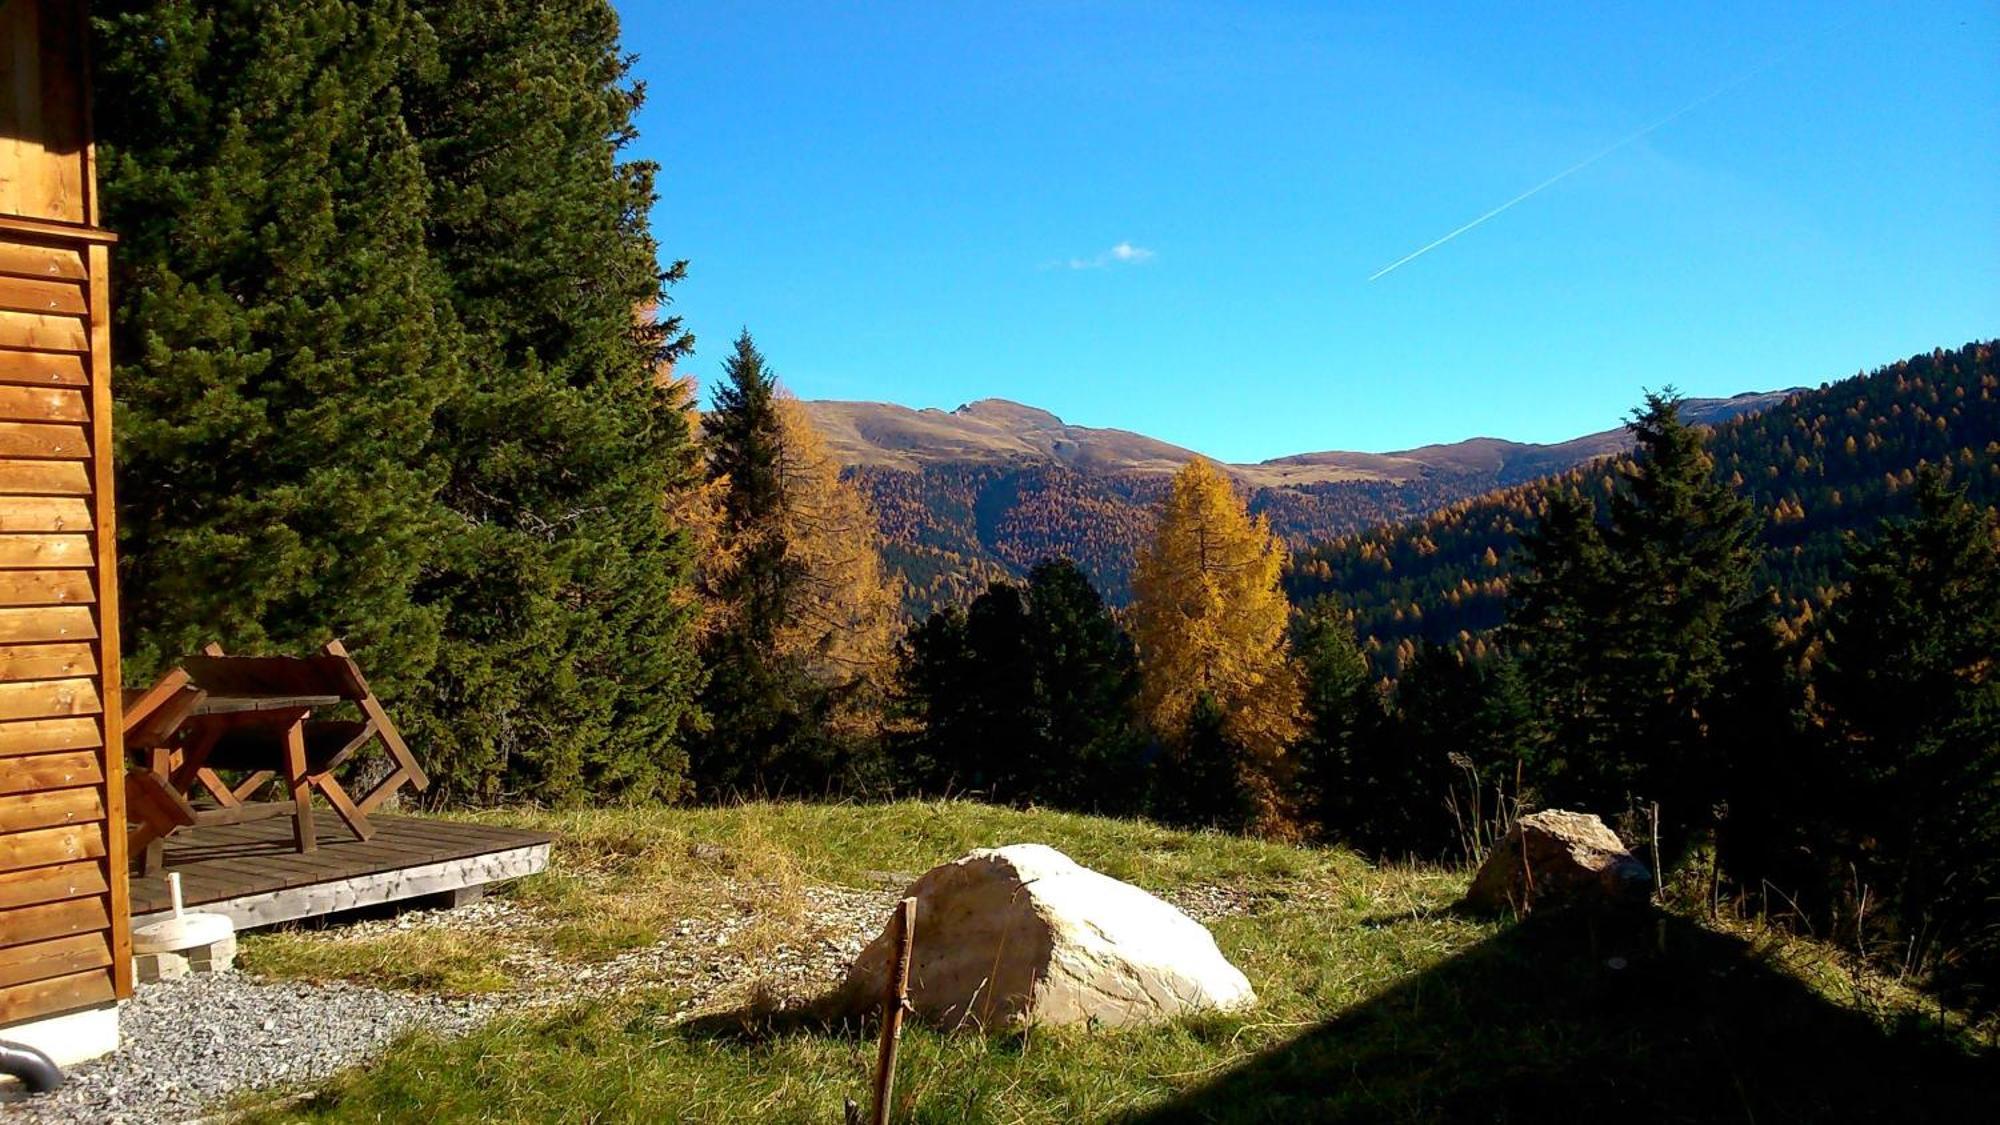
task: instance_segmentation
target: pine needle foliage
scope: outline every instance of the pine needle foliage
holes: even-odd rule
[[[122,554],[133,675],[139,678],[212,640],[240,652],[303,651],[344,636],[439,779],[435,800],[661,798],[682,792],[682,736],[699,676],[689,643],[688,551],[665,506],[694,468],[681,391],[658,373],[690,344],[676,322],[655,313],[681,267],[660,268],[648,224],[654,168],[622,158],[642,92],[628,80],[615,12],[605,0],[305,0],[301,3],[168,1],[95,4],[101,180],[109,225],[119,231],[116,329]]]
[[[1524,576],[1515,589],[1511,636],[1523,647],[1554,758],[1549,768],[1554,799],[1609,812],[1659,808],[1667,841],[1680,849],[1713,825],[1715,808],[1724,797],[1722,739],[1712,722],[1729,702],[1736,638],[1756,625],[1753,584],[1758,526],[1752,507],[1718,478],[1702,432],[1681,421],[1678,398],[1670,392],[1649,395],[1630,425],[1639,445],[1633,460],[1621,465],[1606,524],[1599,526],[1589,501],[1571,491],[1553,494],[1544,520],[1523,545]]]
[[[435,440],[438,411],[464,388],[464,368],[443,275],[424,243],[429,185],[419,144],[408,129],[399,77],[409,64],[433,65],[437,42],[405,3],[218,4],[172,1],[96,4],[99,156],[107,225],[119,232],[114,332],[123,602],[135,679],[212,640],[239,651],[298,650],[346,636],[384,692],[406,700],[438,659],[443,614],[416,595],[447,522],[435,498],[448,468]]]
[[[1815,682],[1827,739],[1825,808],[1787,811],[1825,817],[1823,836],[1840,842],[1836,853],[1848,866],[1847,928],[1860,942],[1892,950],[1907,971],[1934,976],[1984,1008],[2000,1007],[2000,525],[1933,466],[1918,476],[1918,512],[1911,518],[1883,523],[1875,536],[1850,541],[1851,578],[1824,622],[1824,657]],[[1871,916],[1862,893],[1879,900]]]
[[[926,790],[939,793],[978,793],[1003,802],[1096,811],[1137,811],[1145,788],[1140,770],[1140,742],[1132,716],[1138,677],[1133,646],[1082,569],[1068,559],[1049,559],[1037,564],[1025,585],[996,581],[965,610],[940,610],[909,631],[901,647],[899,684],[902,701],[920,729],[902,747],[906,771]]]
[[[677,318],[658,315],[685,263],[663,267],[648,224],[657,166],[623,158],[644,93],[629,77],[616,14],[605,0],[415,0],[439,43],[437,65],[408,68],[409,116],[432,185],[427,234],[459,323],[466,384],[439,413],[438,447],[450,470],[438,498],[450,518],[421,597],[444,613],[444,648],[424,692],[425,732],[458,794],[488,802],[515,794],[558,803],[608,795],[643,800],[682,796],[686,761],[680,744],[700,675],[691,649],[692,613],[680,593],[691,579],[687,538],[669,522],[663,498],[691,485],[697,465],[683,387],[661,375],[693,346]]]

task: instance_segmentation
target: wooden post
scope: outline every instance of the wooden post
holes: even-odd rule
[[[295,838],[297,849],[301,854],[316,851],[316,830],[311,802],[311,785],[308,778],[303,715],[294,718],[284,735],[284,747],[286,782],[294,802]]]
[[[895,940],[884,1002],[884,1016],[879,1049],[872,1120],[875,1125],[889,1125],[897,1049],[904,1017],[908,1009],[908,983],[912,958],[917,901],[912,897],[900,900],[894,917]]]

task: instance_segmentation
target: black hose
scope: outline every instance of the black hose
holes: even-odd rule
[[[46,1054],[35,1048],[12,1042],[0,1042],[0,1072],[17,1078],[29,1092],[44,1093],[55,1090],[63,1084],[64,1078],[61,1070]]]

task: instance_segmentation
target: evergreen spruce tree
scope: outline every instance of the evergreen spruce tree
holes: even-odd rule
[[[1619,797],[1657,804],[1670,857],[1711,827],[1729,775],[1716,722],[1730,697],[1737,639],[1746,631],[1744,619],[1757,613],[1753,586],[1759,526],[1752,506],[1718,477],[1701,432],[1680,419],[1679,398],[1670,391],[1649,395],[1631,424],[1638,452],[1613,498],[1605,536],[1616,595],[1603,634],[1608,708],[1605,745],[1578,773],[1578,781],[1606,807]]]
[[[719,598],[733,608],[735,630],[752,648],[773,648],[795,576],[784,564],[785,544],[776,527],[782,507],[782,424],[778,409],[777,379],[746,329],[741,333],[724,365],[724,381],[715,391],[706,431],[709,476],[728,483],[721,500],[726,534],[739,544],[741,554],[735,570],[717,591]]]
[[[1762,612],[1753,590],[1758,525],[1752,507],[1717,476],[1701,432],[1680,419],[1678,398],[1670,391],[1649,395],[1630,425],[1638,447],[1611,496],[1608,522],[1600,528],[1591,502],[1573,491],[1553,494],[1541,523],[1523,542],[1523,572],[1514,587],[1508,637],[1521,648],[1526,681],[1540,702],[1546,777],[1553,799],[1607,814],[1660,810],[1663,840],[1675,856],[1709,829],[1725,800],[1729,770],[1718,720],[1731,704],[1743,653]]]
[[[904,645],[902,689],[924,731],[916,754],[925,784],[934,791],[983,793],[997,800],[1106,811],[1130,811],[1140,800],[1139,741],[1129,715],[1137,684],[1133,648],[1082,571],[1066,559],[1038,563],[1026,587],[1007,582],[993,583],[966,611],[942,610],[911,631]]]
[[[1368,815],[1359,777],[1368,739],[1380,736],[1380,709],[1371,670],[1355,639],[1351,615],[1330,598],[1320,598],[1306,606],[1293,625],[1292,650],[1304,684],[1305,732],[1297,747],[1302,812],[1324,833],[1335,838],[1349,838],[1360,819]]]
[[[711,796],[730,790],[762,790],[779,781],[773,772],[785,747],[804,732],[809,708],[798,696],[799,678],[780,664],[776,642],[798,574],[788,563],[782,529],[782,424],[778,408],[777,381],[747,330],[741,333],[724,365],[724,382],[716,388],[704,435],[709,478],[722,483],[720,535],[733,545],[730,571],[711,578],[709,594],[721,607],[722,622],[703,648],[710,681],[701,701],[708,722],[695,759],[696,779]]]
[[[1553,771],[1568,770],[1570,762],[1591,763],[1612,752],[1606,727],[1609,685],[1605,682],[1607,629],[1618,595],[1594,503],[1574,488],[1551,492],[1539,521],[1522,536],[1504,634],[1504,643],[1518,651],[1522,679],[1539,704],[1537,717]]]
[[[621,158],[642,93],[629,79],[615,11],[606,0],[412,0],[437,35],[439,55],[407,66],[408,112],[432,187],[427,233],[462,328],[468,386],[442,410],[437,445],[449,468],[442,497],[453,517],[423,595],[444,613],[445,640],[422,728],[455,791],[484,800],[519,791],[557,803],[591,794],[670,799],[684,790],[682,734],[699,677],[690,639],[689,551],[663,511],[663,497],[690,484],[697,464],[681,387],[660,373],[692,345],[676,320],[655,315],[683,264],[661,270],[648,224],[656,166]]]
[[[1725,772],[1725,796],[1717,838],[1717,863],[1741,890],[1761,892],[1767,884],[1801,893],[1824,871],[1822,850],[1814,841],[1827,826],[1821,817],[1840,800],[1833,775],[1819,758],[1820,742],[1811,716],[1808,654],[1814,644],[1809,632],[1788,639],[1774,626],[1775,591],[1745,608],[1731,643],[1731,675],[1712,724]]]
[[[1142,787],[1136,772],[1140,744],[1130,716],[1139,685],[1134,644],[1112,617],[1096,587],[1074,562],[1060,558],[1041,561],[1031,571],[1028,584],[1028,633],[1035,687],[1033,706],[1038,732],[1026,757],[1029,789],[1041,801],[1088,811],[1130,812],[1138,805]]]
[[[891,671],[896,590],[881,564],[877,522],[859,490],[847,480],[798,403],[785,396],[746,330],[726,364],[704,432],[713,517],[715,549],[698,570],[710,622],[703,646],[711,676],[703,705],[710,727],[702,735],[697,773],[709,792],[852,789],[873,779],[881,708]]]
[[[1185,727],[1175,745],[1155,760],[1148,806],[1152,816],[1174,825],[1239,832],[1256,825],[1266,813],[1268,798],[1257,791],[1241,764],[1249,752],[1231,735],[1228,712],[1212,697],[1202,693],[1191,704]]]
[[[930,793],[963,793],[981,789],[989,783],[984,717],[988,709],[987,696],[995,683],[984,673],[985,661],[973,651],[966,609],[948,606],[909,628],[898,650],[898,699],[911,728],[899,741],[901,749],[900,777]]]
[[[1826,762],[1833,795],[1817,837],[1840,840],[1849,893],[1863,886],[1880,902],[1865,940],[1885,942],[1910,969],[1937,971],[1984,1006],[2000,1005],[2000,529],[1991,510],[1974,506],[1933,467],[1917,478],[1919,513],[1912,519],[1885,523],[1872,541],[1850,541],[1851,579],[1824,622],[1824,659],[1816,681],[1829,744]],[[1868,923],[1856,908],[1849,912],[1848,930]]]
[[[1014,802],[1032,798],[1029,789],[1035,777],[1032,760],[1042,756],[1036,711],[1036,672],[1029,611],[1023,589],[1013,582],[992,583],[965,613],[966,648],[972,659],[971,729],[959,732],[964,739],[957,785],[995,801]]]
[[[1535,800],[1531,785],[1537,776],[1533,714],[1516,665],[1503,654],[1476,659],[1459,647],[1425,644],[1397,682],[1390,736],[1378,741],[1371,767],[1363,776],[1374,792],[1368,806],[1373,818],[1362,823],[1361,843],[1370,851],[1398,857],[1463,858],[1474,833],[1487,840],[1497,835],[1497,818],[1507,808]]]
[[[110,4],[97,6],[103,187],[111,223],[120,229],[121,492],[136,673],[214,638],[237,650],[303,649],[342,634],[359,653],[451,800],[523,793],[558,803],[593,793],[670,797],[682,786],[678,741],[697,673],[688,642],[687,552],[662,503],[694,465],[677,387],[657,372],[687,345],[676,324],[653,318],[665,280],[646,229],[653,169],[617,159],[637,105],[609,4],[596,0],[531,5],[470,1]]]
[[[107,225],[121,232],[114,285],[124,606],[134,679],[213,640],[237,651],[303,651],[343,636],[399,713],[439,655],[440,614],[416,595],[447,523],[435,497],[447,471],[433,434],[438,410],[462,388],[455,319],[424,242],[428,187],[419,145],[405,127],[399,73],[431,59],[436,41],[403,3],[311,0],[295,4],[162,2],[95,4],[99,162]]]

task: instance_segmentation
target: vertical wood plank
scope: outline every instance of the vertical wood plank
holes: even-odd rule
[[[113,491],[109,262],[109,247],[95,243],[88,249],[91,338],[91,396],[92,468],[96,519],[99,634],[97,640],[102,702],[104,787],[108,834],[105,862],[109,894],[114,995],[124,999],[133,993],[130,927],[130,900],[125,813],[121,656],[116,561],[116,521]]]
[[[35,155],[32,139],[39,121],[28,119],[39,101],[38,63],[39,49],[38,4],[0,3],[0,84],[6,88],[0,95],[0,213],[25,214],[24,190]]]
[[[88,24],[88,4],[76,4],[70,9],[74,22],[72,30],[74,70],[76,77],[78,116],[76,124],[80,153],[78,171],[81,178],[82,223],[95,227],[101,222],[101,211],[98,192],[94,113],[94,62],[91,47],[92,38]],[[109,326],[108,312],[101,322]]]
[[[45,6],[45,43],[42,78],[45,113],[45,144],[54,167],[49,206],[51,217],[80,224],[92,222],[86,185],[85,118],[86,82],[81,50],[84,37],[84,4],[60,2]]]

